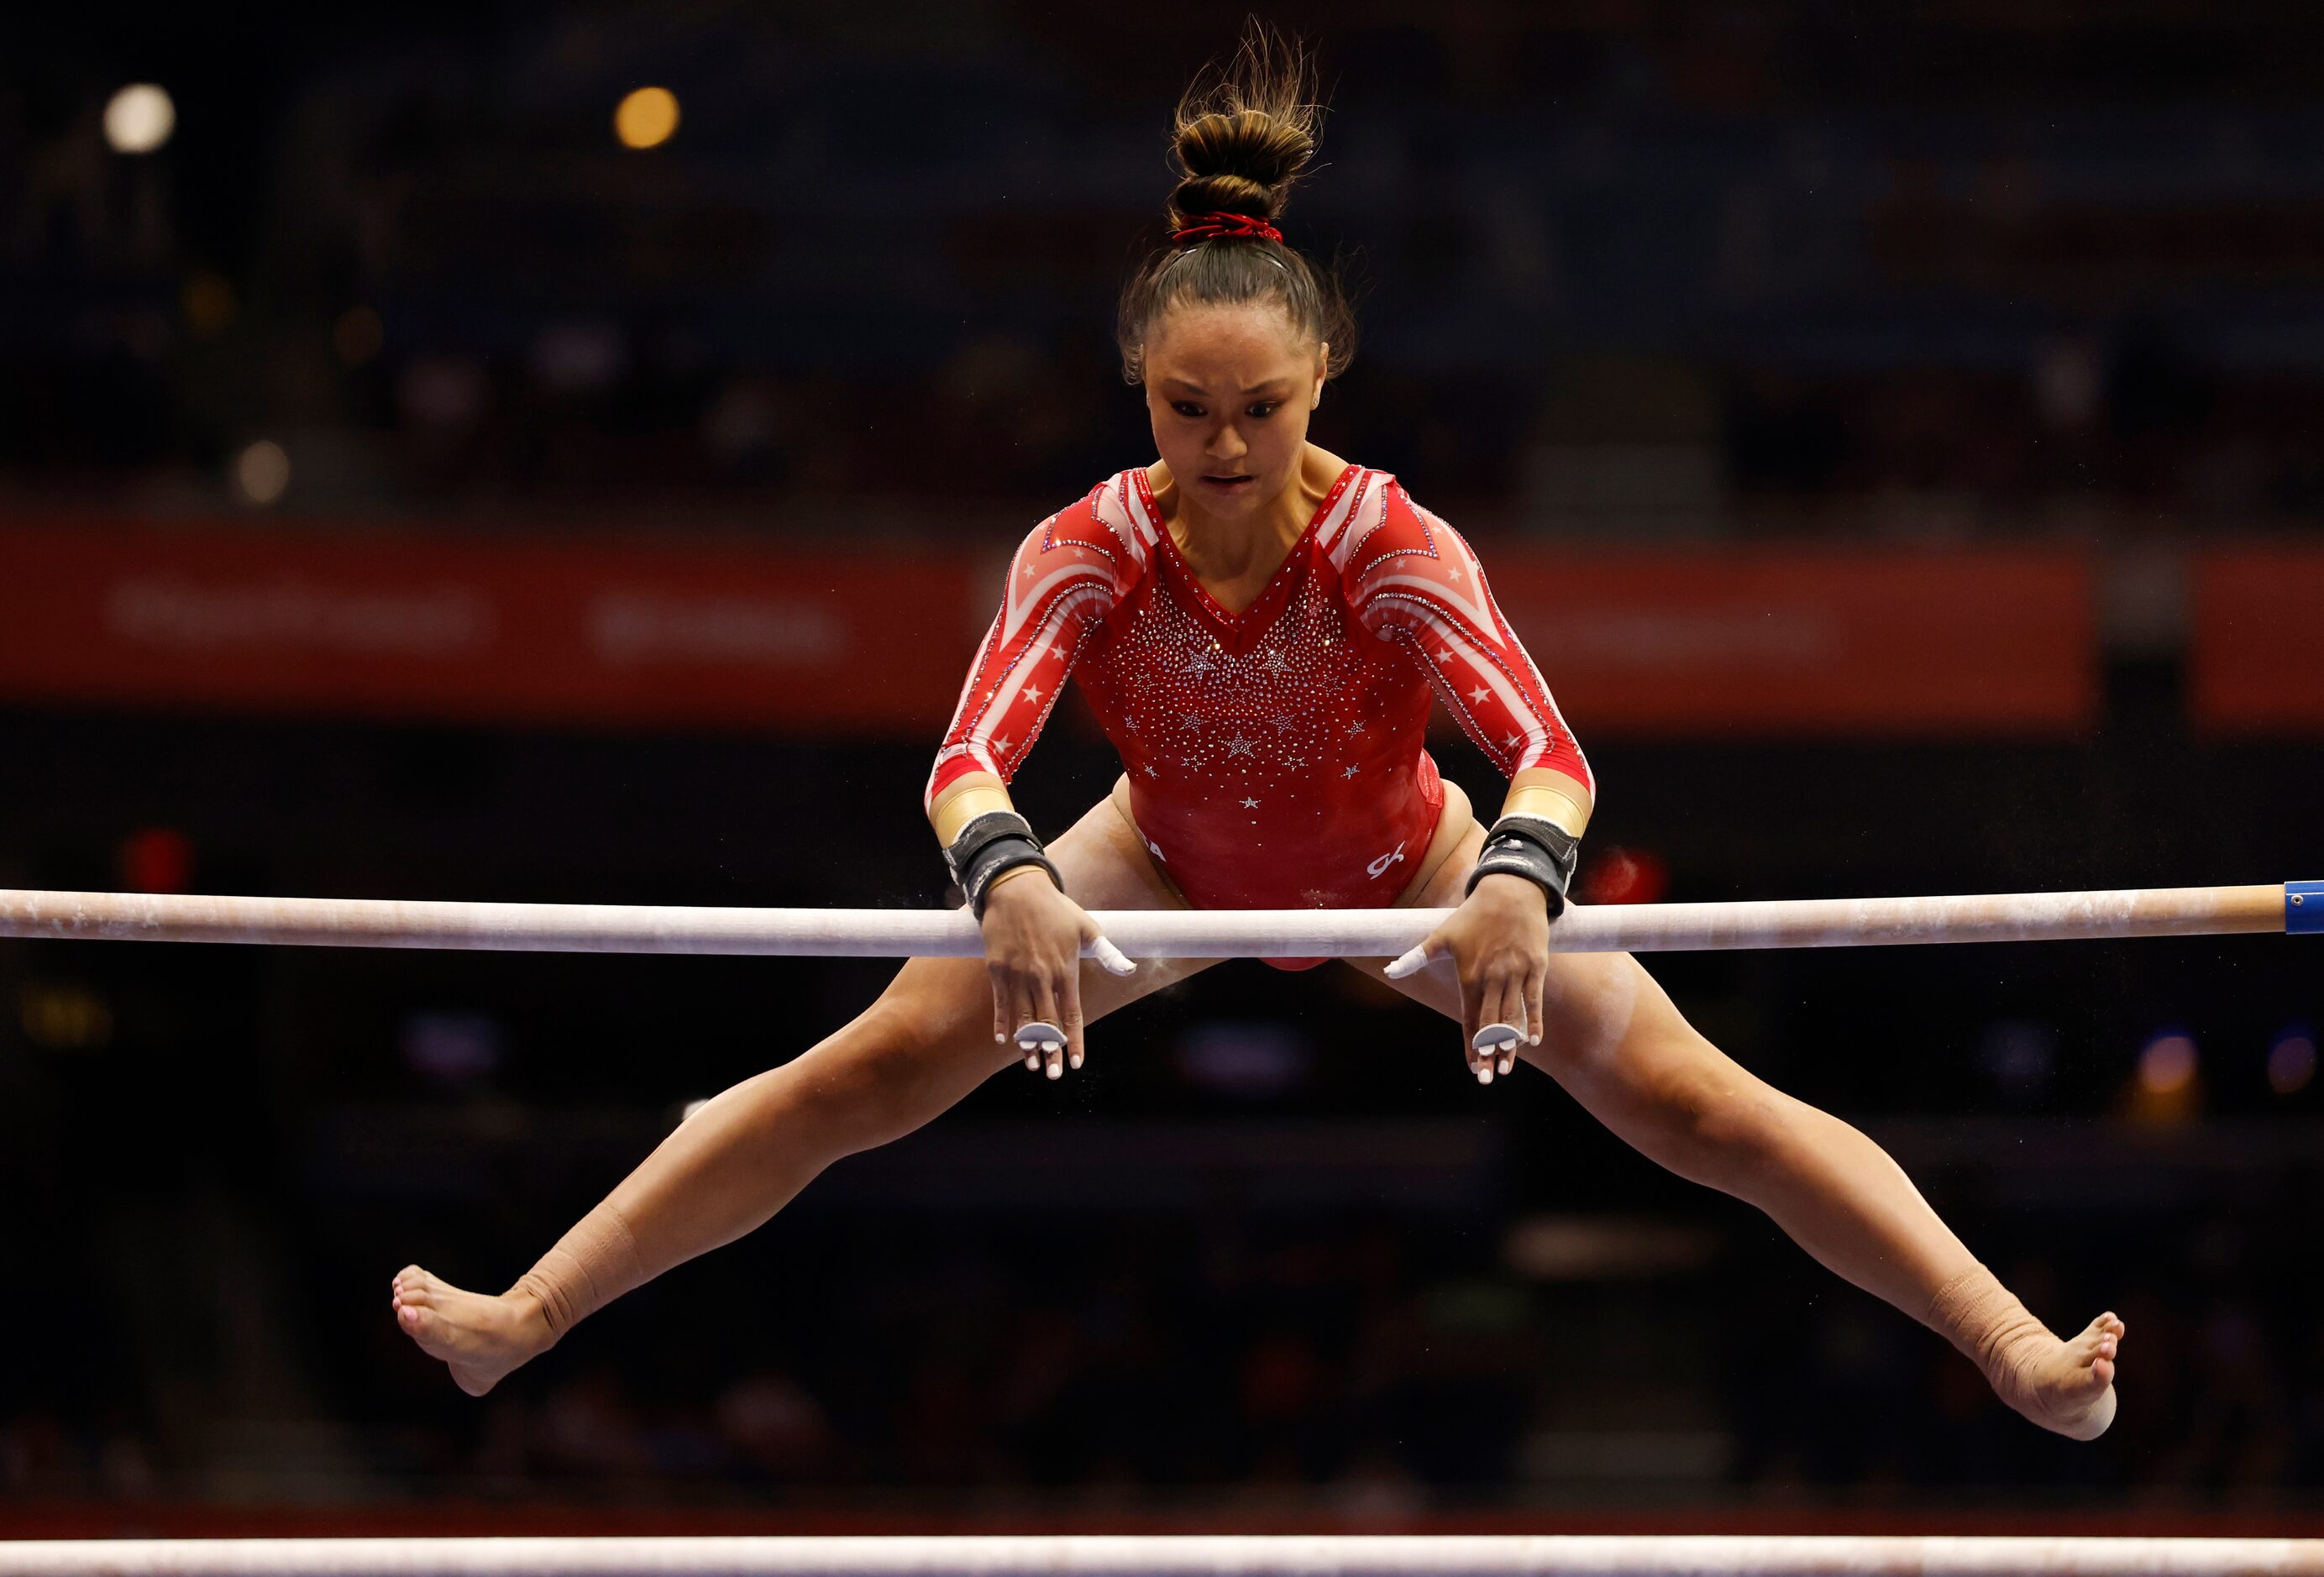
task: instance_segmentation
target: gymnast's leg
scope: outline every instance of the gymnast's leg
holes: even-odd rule
[[[1891,1157],[1854,1127],[1775,1090],[1736,1064],[1689,1026],[1660,987],[1629,954],[1551,954],[1540,1044],[1522,1051],[1626,1142],[1672,1171],[1757,1205],[1824,1266],[1938,1331],[1978,1364],[2001,1399],[2039,1425],[2078,1439],[2094,1438],[2110,1424],[2117,1404],[2112,1388],[2124,1323],[2108,1313],[2062,1342],[2026,1311],[1944,1224]],[[1482,840],[1478,829],[1408,902],[1417,907],[1454,907]],[[1391,984],[1460,1020],[1460,991],[1448,959]],[[1351,961],[1377,977],[1387,961]]]
[[[471,1395],[481,1395],[597,1307],[687,1259],[735,1240],[764,1223],[831,1162],[909,1133],[956,1102],[991,1073],[1021,1062],[1021,1050],[994,1042],[992,990],[981,958],[911,959],[866,1012],[801,1056],[724,1091],[687,1120],[508,1292],[495,1296],[460,1290],[413,1265],[396,1276],[392,1296],[398,1323]],[[1088,909],[1184,907],[1111,799],[1104,800],[1049,846],[1071,897]],[[1208,966],[1208,960],[1148,960],[1120,980],[1084,962],[1080,984],[1085,1022]]]

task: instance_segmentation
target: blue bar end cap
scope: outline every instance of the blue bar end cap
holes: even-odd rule
[[[2324,934],[2324,881],[2285,883],[2285,930],[2287,934]]]

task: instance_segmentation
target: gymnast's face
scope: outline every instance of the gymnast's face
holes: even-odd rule
[[[1297,481],[1310,417],[1323,388],[1327,346],[1302,337],[1279,302],[1261,300],[1232,304],[1188,303],[1172,307],[1157,319],[1144,348],[1143,381],[1156,445],[1176,484],[1202,514],[1222,520],[1248,519],[1282,498]]]

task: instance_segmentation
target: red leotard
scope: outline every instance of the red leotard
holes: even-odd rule
[[[1430,843],[1444,796],[1423,742],[1433,686],[1468,734],[1506,774],[1548,766],[1591,786],[1591,770],[1546,687],[1494,603],[1472,550],[1446,523],[1416,504],[1390,475],[1349,466],[1271,580],[1245,613],[1229,615],[1201,586],[1161,521],[1143,468],[1121,472],[1034,530],[1015,554],[1002,605],[973,667],[927,785],[927,800],[972,770],[1011,779],[1072,672],[1127,770],[1136,825],[1155,858],[1191,904],[1202,908],[1387,907],[1401,891]]]

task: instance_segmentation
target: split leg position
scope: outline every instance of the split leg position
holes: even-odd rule
[[[1668,1170],[1757,1205],[1826,1268],[1945,1335],[1979,1367],[2002,1400],[2037,1425],[2076,1439],[2093,1439],[2111,1424],[2117,1402],[2112,1386],[2125,1324],[2109,1312],[2062,1342],[2033,1316],[1941,1221],[1891,1157],[1853,1126],[1775,1089],[1732,1061],[1687,1023],[1659,985],[1628,954],[1547,954],[1546,972],[1462,977],[1452,955],[1437,953],[1425,969],[1388,983],[1462,1022],[1465,1038],[1493,1023],[1527,1030],[1515,1053],[1549,1074],[1614,1134]],[[1456,907],[1484,837],[1473,825],[1460,848],[1408,900],[1416,907]],[[1388,960],[1350,961],[1384,980]],[[1471,1065],[1489,1080],[1493,1064],[1471,1053]]]
[[[1694,1032],[1643,967],[1627,954],[1553,954],[1536,980],[1473,974],[1465,986],[1451,956],[1391,984],[1475,1030],[1481,1023],[1510,1022],[1530,1032],[1522,1052],[1625,1141],[1669,1170],[1757,1205],[1827,1268],[1938,1331],[1977,1363],[2003,1400],[2039,1425],[2078,1439],[2094,1438],[2110,1424],[2122,1322],[2108,1313],[2062,1342],[2032,1315],[1942,1223],[1893,1159],[1853,1127],[1767,1086]],[[770,1219],[828,1164],[917,1130],[1023,1053],[995,1037],[997,982],[1022,1015],[1064,1025],[1077,1061],[1083,1024],[1208,966],[1205,960],[1144,960],[1128,979],[1080,965],[1077,1002],[1024,993],[1022,982],[998,982],[977,959],[911,960],[870,1010],[798,1058],[728,1089],[687,1120],[508,1292],[494,1297],[457,1289],[414,1265],[393,1278],[392,1305],[399,1324],[471,1395],[481,1395],[601,1305],[683,1261],[741,1237]],[[1184,907],[1111,798],[1050,845],[1071,897],[1090,909]],[[1456,907],[1484,835],[1454,790],[1435,851],[1401,901],[1417,907]],[[1353,963],[1382,976],[1386,959]]]

